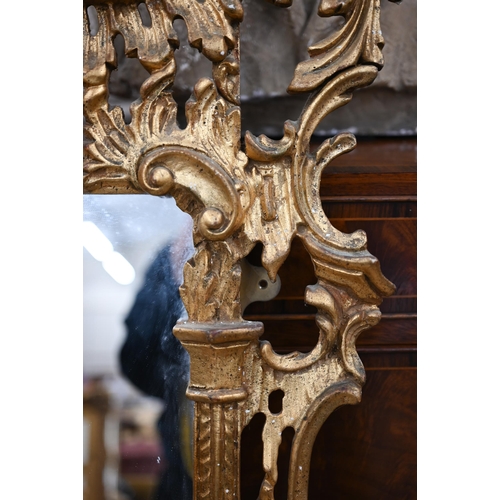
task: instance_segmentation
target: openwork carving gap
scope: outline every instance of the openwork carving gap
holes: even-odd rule
[[[239,498],[239,442],[242,430],[257,412],[267,416],[263,432],[265,477],[260,490],[260,500],[271,500],[277,479],[277,456],[283,430],[290,426],[295,430],[288,481],[289,500],[307,499],[310,454],[316,435],[325,419],[340,405],[359,403],[366,374],[354,346],[359,333],[380,321],[380,300],[394,291],[394,286],[382,275],[377,259],[368,252],[365,232],[345,234],[333,227],[322,209],[319,193],[322,169],[338,156],[355,148],[355,136],[345,133],[324,141],[314,154],[308,145],[317,126],[326,115],[351,101],[353,91],[371,84],[383,64],[379,0],[321,0],[318,16],[343,16],[346,22],[339,30],[309,48],[310,58],[297,66],[289,92],[313,92],[299,119],[285,122],[281,141],[246,133],[244,151],[241,146],[241,121],[239,105],[239,24],[243,19],[243,6],[238,0],[145,0],[152,26],[143,25],[136,1],[86,0],[83,11],[85,144],[83,185],[86,193],[144,193],[173,196],[181,209],[193,216],[195,253],[184,269],[184,283],[180,290],[189,317],[173,330],[191,356],[191,380],[187,395],[195,401],[194,498]],[[243,321],[240,302],[241,262],[258,242],[263,244],[262,263],[273,282],[295,236],[300,238],[312,259],[318,282],[305,290],[305,301],[318,309],[316,320],[320,332],[318,343],[310,353],[276,354],[269,343],[258,341],[264,329],[261,323]],[[212,77],[199,80],[186,107],[187,128],[181,129],[176,121],[177,105],[171,93],[176,71],[174,52],[180,45],[172,22],[180,16],[187,25],[189,43],[212,62]],[[131,122],[127,125],[121,108],[108,108],[108,85],[110,72],[117,67],[113,39],[118,33],[124,37],[126,56],[137,58],[150,75],[140,88],[140,99],[131,105]],[[284,392],[282,412],[273,415],[268,408],[268,395],[277,390]],[[97,11],[98,30],[91,35],[87,9],[92,4]],[[289,8],[292,0],[274,0],[273,4]]]

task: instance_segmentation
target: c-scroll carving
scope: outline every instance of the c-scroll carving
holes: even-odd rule
[[[243,19],[243,9],[239,0],[145,0],[153,25],[143,26],[136,1],[86,0],[85,5],[95,5],[99,30],[91,35],[88,17],[84,8],[84,106],[86,143],[84,151],[84,191],[91,193],[143,193],[173,196],[181,209],[193,216],[195,253],[184,269],[184,285],[179,289],[189,317],[173,330],[191,356],[191,381],[187,395],[195,401],[194,498],[230,499],[239,498],[239,456],[236,450],[243,429],[257,412],[266,416],[263,434],[265,475],[259,499],[272,500],[277,479],[277,456],[283,430],[291,426],[295,431],[289,480],[289,500],[306,500],[309,462],[313,441],[324,420],[338,405],[359,403],[365,372],[354,345],[360,332],[380,321],[379,302],[394,291],[394,286],[383,276],[377,259],[368,252],[366,235],[362,230],[347,235],[332,226],[321,206],[320,182],[323,169],[340,155],[351,151],[357,144],[354,136],[345,132],[323,142],[314,154],[310,150],[310,140],[323,117],[351,101],[354,91],[371,84],[383,65],[379,0],[321,0],[318,12],[319,16],[341,15],[347,21],[337,32],[309,48],[311,59],[298,64],[289,92],[313,92],[298,120],[285,122],[281,141],[247,133],[242,151],[239,100],[239,24]],[[263,331],[262,323],[243,321],[240,301],[241,261],[259,241],[263,245],[262,263],[273,282],[289,252],[292,238],[299,238],[311,257],[318,282],[305,290],[305,302],[319,309],[315,319],[320,331],[317,346],[309,353],[276,354],[269,343],[257,340]],[[173,55],[179,44],[172,22],[180,16],[187,25],[189,43],[212,62],[212,77],[199,80],[186,107],[187,126],[183,129],[177,124],[177,105],[172,94],[176,68]],[[150,74],[141,87],[139,100],[130,106],[131,122],[126,124],[121,108],[108,109],[108,85],[110,72],[117,66],[112,39],[119,33],[124,36],[126,56],[137,58]],[[267,408],[268,395],[275,390],[284,391],[283,411],[277,416]],[[289,7],[292,0],[273,0],[276,5]]]

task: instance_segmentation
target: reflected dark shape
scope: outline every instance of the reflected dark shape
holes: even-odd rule
[[[122,372],[134,385],[147,394],[162,399],[165,403],[165,408],[158,421],[158,426],[167,466],[162,476],[154,498],[158,500],[192,500],[192,480],[188,471],[191,466],[191,439],[190,434],[192,415],[192,404],[185,396],[189,378],[189,356],[172,332],[173,327],[184,312],[172,266],[171,249],[168,245],[158,255],[146,274],[144,285],[137,295],[133,306],[126,320],[127,336],[120,353],[120,361]]]

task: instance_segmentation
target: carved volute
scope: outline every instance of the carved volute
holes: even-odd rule
[[[284,137],[278,141],[246,132],[242,141],[239,101],[239,25],[245,18],[240,0],[145,0],[152,26],[143,26],[136,1],[86,0],[83,11],[85,148],[83,184],[85,193],[172,195],[181,209],[193,217],[194,256],[187,262],[180,291],[189,319],[178,323],[173,332],[191,355],[191,379],[187,394],[195,403],[194,432],[194,499],[239,499],[239,459],[241,432],[257,412],[265,414],[263,466],[265,474],[259,499],[272,500],[278,473],[277,458],[282,432],[288,427],[295,429],[288,480],[289,500],[307,499],[310,456],[316,435],[326,418],[340,405],[359,403],[366,373],[354,346],[359,333],[380,321],[380,301],[394,291],[394,287],[382,274],[377,259],[368,252],[366,235],[362,230],[346,235],[332,226],[323,211],[319,193],[322,170],[338,156],[356,147],[355,136],[346,132],[324,141],[313,154],[309,142],[322,118],[350,101],[355,90],[372,84],[383,64],[379,0],[321,0],[318,11],[320,17],[341,16],[346,19],[341,28],[309,48],[310,58],[298,64],[288,91],[311,93],[300,118],[284,123]],[[317,283],[305,289],[305,302],[317,308],[316,322],[320,332],[316,347],[310,353],[277,354],[269,343],[258,341],[263,331],[262,323],[243,321],[240,301],[241,263],[259,241],[263,245],[262,264],[274,282],[295,238],[301,239],[313,262]],[[173,21],[180,16],[187,25],[189,43],[212,62],[212,78],[200,78],[186,107],[187,127],[181,128],[177,122],[177,104],[171,94],[176,72],[174,53],[179,44]],[[108,82],[117,60],[112,40],[120,33],[124,38],[126,57],[136,57],[149,73],[140,90],[140,99],[131,105],[131,123],[126,123],[122,109],[108,105]],[[271,413],[268,407],[269,394],[278,390],[284,393],[281,413]],[[96,33],[91,35],[87,9],[92,4],[99,20]],[[290,7],[292,0],[274,0],[279,7]]]

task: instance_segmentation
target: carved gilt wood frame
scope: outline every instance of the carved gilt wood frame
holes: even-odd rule
[[[384,42],[380,29],[380,0],[321,0],[318,16],[344,16],[345,22],[341,28],[309,48],[310,58],[298,64],[288,92],[307,92],[311,95],[298,121],[286,121],[281,141],[246,133],[242,150],[239,99],[240,74],[239,27],[244,15],[241,0],[144,0],[153,24],[144,27],[138,9],[138,0],[84,0],[83,17],[84,95],[85,134],[83,187],[86,194],[143,193],[174,196],[178,206],[192,216],[195,253],[185,266],[181,294],[189,319],[178,323],[173,331],[191,357],[191,377],[187,395],[195,402],[193,495],[195,499],[239,499],[240,435],[255,414],[262,412],[266,418],[262,437],[264,478],[259,499],[272,500],[277,479],[277,456],[283,430],[291,426],[295,431],[289,468],[288,499],[307,500],[310,455],[319,428],[337,406],[359,403],[365,373],[354,343],[360,333],[380,320],[379,303],[395,289],[382,274],[377,259],[368,252],[365,232],[343,233],[333,227],[323,212],[319,194],[322,169],[338,156],[352,150],[356,144],[355,136],[345,132],[323,142],[314,154],[310,150],[310,140],[319,122],[329,113],[351,101],[353,90],[372,84],[383,64],[382,49]],[[269,343],[260,341],[263,323],[243,321],[240,302],[241,262],[258,242],[263,244],[262,264],[273,282],[295,236],[301,240],[311,257],[318,282],[305,290],[305,302],[319,309],[315,319],[320,331],[317,346],[309,353],[276,354]],[[171,91],[176,72],[174,50],[180,45],[172,21],[180,17],[187,23],[189,43],[213,63],[212,78],[200,78],[186,107],[187,127],[181,130],[176,121],[177,106]],[[141,86],[140,99],[131,105],[131,124],[125,123],[123,109],[108,106],[109,73],[117,67],[113,39],[118,33],[124,37],[126,56],[137,58],[150,75]],[[284,392],[283,409],[279,414],[270,413],[267,396],[277,389]],[[94,5],[98,19],[98,32],[91,35],[87,7]],[[293,0],[273,0],[279,7],[289,7]]]

